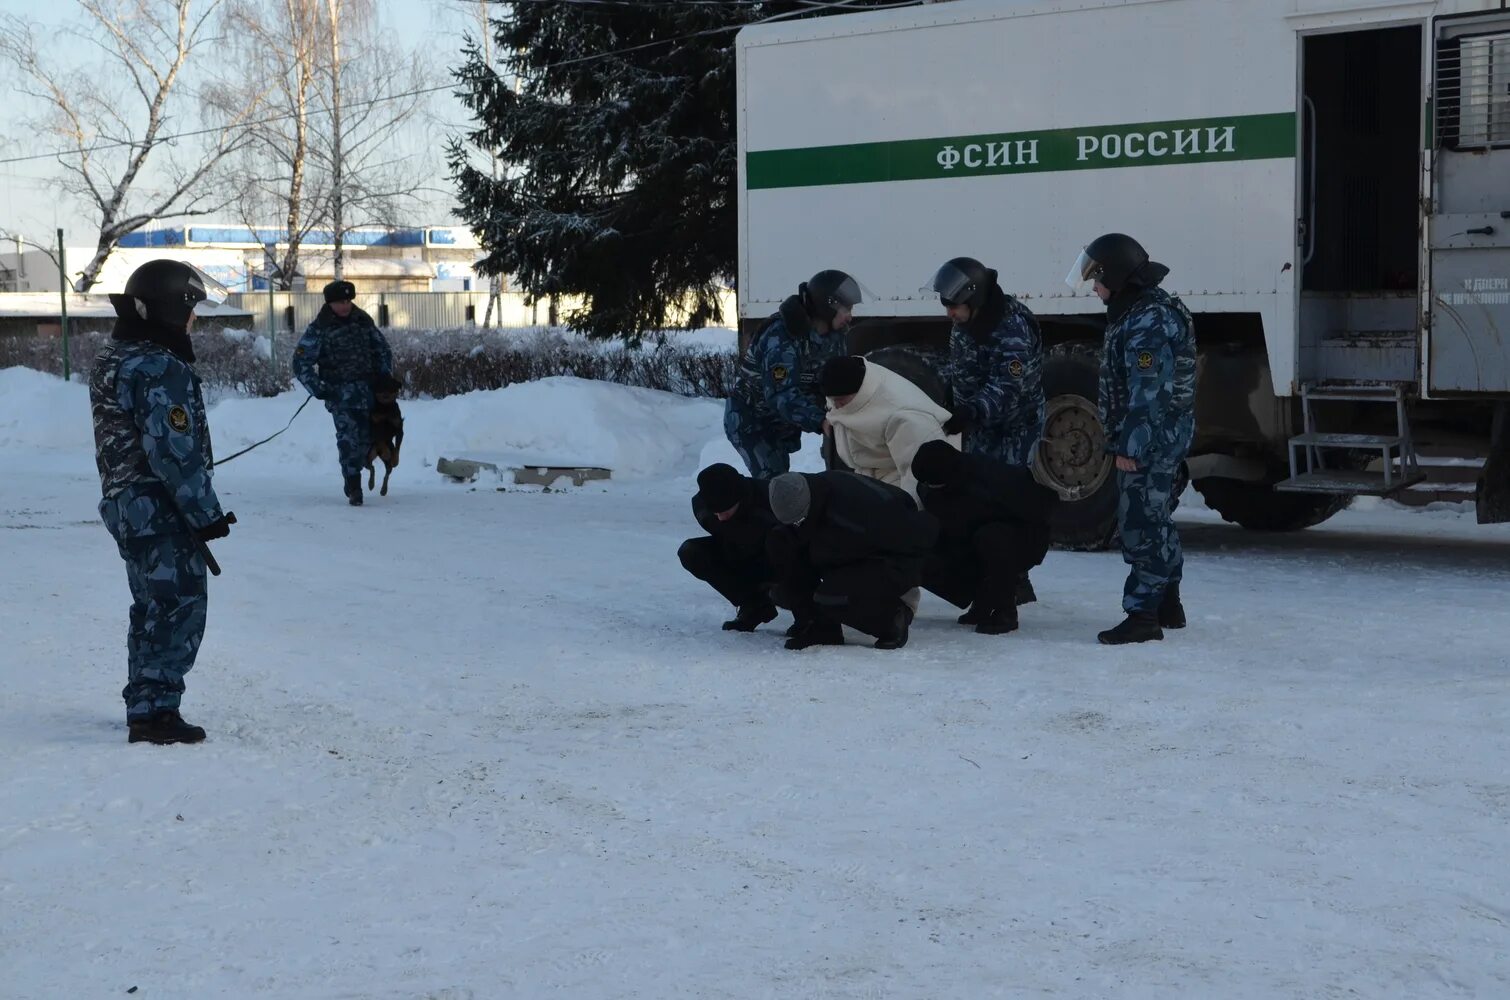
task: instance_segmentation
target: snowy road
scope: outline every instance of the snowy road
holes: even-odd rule
[[[908,648],[782,651],[778,622],[751,636],[719,632],[724,606],[676,566],[675,545],[693,532],[685,492],[696,461],[680,461],[674,477],[552,495],[450,485],[414,464],[394,476],[394,495],[354,512],[340,500],[335,469],[253,456],[216,477],[241,524],[217,549],[226,575],[212,582],[210,625],[184,710],[211,733],[202,747],[127,747],[123,726],[125,574],[93,512],[98,482],[76,435],[0,454],[0,996],[277,997],[471,998],[1498,997],[1510,995],[1510,529],[1475,527],[1470,515],[1372,506],[1298,536],[1256,537],[1184,508],[1190,629],[1143,648],[1098,648],[1093,632],[1115,620],[1122,567],[1117,555],[1052,553],[1018,635],[984,638],[953,624],[953,610],[927,596]]]

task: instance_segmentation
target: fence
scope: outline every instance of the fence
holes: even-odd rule
[[[502,293],[491,317],[487,316],[488,291],[468,292],[376,292],[357,295],[356,304],[370,315],[380,327],[395,329],[450,329],[479,325],[488,317],[490,326],[519,327],[536,325],[549,311],[549,299],[531,306],[520,293]],[[280,342],[290,336],[298,337],[325,304],[321,292],[263,292],[231,293],[228,304],[253,314],[253,326],[259,332],[267,332],[269,308],[274,313],[276,335]]]

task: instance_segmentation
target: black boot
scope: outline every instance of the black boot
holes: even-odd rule
[[[1034,589],[1027,573],[1023,573],[1019,578],[1016,585],[1015,604],[1019,606],[1036,602],[1037,598]]]
[[[1006,634],[1017,630],[1019,626],[1018,614],[1015,606],[990,610],[984,615],[975,627],[976,633],[991,635],[997,635]]]
[[[754,603],[739,606],[735,617],[721,625],[724,631],[753,632],[758,626],[776,619],[777,609],[771,603]]]
[[[809,622],[799,619],[795,619],[793,623],[785,630],[784,636],[789,639],[794,638],[802,633],[808,626]]]
[[[363,503],[363,498],[360,474],[352,476],[345,476],[344,481],[344,491],[350,505],[360,507]]]
[[[873,648],[882,649],[898,649],[904,647],[908,641],[910,624],[913,618],[913,614],[910,608],[904,605],[895,614],[888,630],[877,638]]]
[[[1180,584],[1176,582],[1169,585],[1164,594],[1158,612],[1158,622],[1161,627],[1167,629],[1183,629],[1187,623],[1185,612],[1180,597]]]
[[[957,618],[957,622],[963,625],[972,626],[978,624],[982,619],[985,613],[983,607],[978,603],[972,603],[968,609]]]
[[[1113,645],[1144,642],[1163,639],[1163,633],[1160,627],[1157,616],[1154,612],[1137,611],[1130,612],[1122,623],[1111,629],[1098,633],[1098,641],[1103,644]]]
[[[197,743],[205,739],[205,729],[186,723],[176,709],[166,709],[142,718],[128,720],[128,743],[147,742],[160,745],[180,743]]]
[[[812,646],[825,645],[845,645],[841,624],[833,622],[812,621],[804,624],[798,633],[786,641],[785,648],[792,650],[801,650]]]

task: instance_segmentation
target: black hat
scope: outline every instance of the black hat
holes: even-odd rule
[[[744,498],[747,490],[745,477],[734,468],[726,463],[717,463],[702,470],[696,477],[700,493],[710,509],[718,514],[736,507]]]
[[[819,375],[819,388],[826,397],[835,397],[853,395],[859,391],[863,382],[866,368],[864,359],[859,356],[840,356],[831,359],[824,364]]]
[[[963,456],[958,450],[947,442],[942,440],[932,440],[919,447],[914,456],[911,467],[911,474],[921,483],[932,486],[949,485],[957,478],[961,470]]]
[[[343,280],[337,280],[329,283],[323,288],[324,302],[329,303],[344,301],[353,301],[357,292],[351,282]]]

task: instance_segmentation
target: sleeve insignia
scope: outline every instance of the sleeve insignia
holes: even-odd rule
[[[168,411],[167,420],[170,428],[177,433],[186,433],[190,427],[190,417],[185,407],[181,405],[172,405]]]
[[[788,368],[784,365],[777,365],[772,367],[771,372],[773,379],[778,382],[784,382],[787,378],[789,374]]]
[[[1026,368],[1020,359],[1013,359],[1008,366],[1009,374],[1014,378],[1019,379],[1023,377]]]
[[[1138,355],[1137,362],[1137,367],[1141,370],[1149,370],[1153,365],[1154,359],[1152,353],[1147,351],[1143,351]]]

